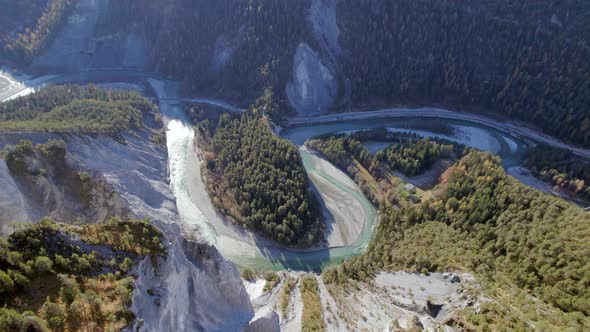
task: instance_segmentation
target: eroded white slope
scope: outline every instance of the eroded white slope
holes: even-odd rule
[[[323,63],[319,55],[305,43],[301,43],[297,49],[294,57],[293,80],[287,84],[286,90],[288,98],[290,104],[299,114],[308,116],[327,112],[334,103],[337,97],[338,89],[338,83],[333,73],[328,66]]]
[[[32,207],[30,207],[26,199],[10,174],[5,161],[0,158],[0,234],[10,234],[13,230],[10,224],[11,222],[32,220],[36,214]]]
[[[311,4],[310,13],[308,18],[311,24],[314,37],[322,46],[326,48],[329,53],[334,56],[339,56],[342,52],[339,41],[340,30],[337,23],[336,0],[313,0]]]
[[[180,220],[177,210],[175,197],[168,181],[168,161],[182,159],[177,155],[168,156],[166,147],[155,144],[149,138],[150,132],[144,130],[138,135],[126,135],[124,144],[106,136],[66,135],[43,133],[5,133],[0,135],[0,145],[14,144],[25,138],[37,143],[45,142],[49,139],[63,138],[68,146],[69,158],[83,169],[100,172],[126,201],[134,214],[141,218],[148,218],[166,234],[167,257],[152,264],[151,260],[146,259],[137,270],[137,287],[134,291],[133,309],[138,319],[138,329],[145,331],[231,331],[245,329],[254,315],[249,299],[235,266],[222,258],[215,248],[205,244],[182,240]],[[8,185],[0,187],[0,195],[13,197],[15,204],[28,195],[12,182],[7,170],[0,169],[1,180]],[[28,207],[18,208],[14,212],[22,212],[28,215],[15,217],[31,219]]]

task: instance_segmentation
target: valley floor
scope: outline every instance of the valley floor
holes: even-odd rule
[[[94,139],[83,137],[72,139],[75,158],[89,167],[103,171],[108,180],[123,194],[140,216],[148,216],[173,224],[177,222],[176,205],[180,211],[181,228],[196,230],[201,237],[218,246],[222,254],[239,265],[254,266],[262,270],[290,265],[290,261],[302,263],[296,269],[314,269],[334,258],[331,254],[320,250],[314,253],[282,250],[223,220],[214,210],[202,183],[198,153],[194,147],[192,127],[183,117],[177,96],[167,94],[175,88],[167,82],[151,81],[154,87],[159,93],[161,111],[167,119],[168,139],[168,155],[161,149],[149,145],[146,137],[130,137],[128,146],[124,146],[104,138]],[[422,326],[427,329],[437,329],[450,310],[477,303],[465,297],[451,275],[435,275],[426,276],[400,273],[379,275],[373,284],[359,284],[355,289],[343,289],[326,284],[318,277],[319,291],[325,323],[328,330],[375,328],[384,329],[399,325],[403,327]],[[356,187],[351,179],[321,158],[310,156],[314,172],[330,174],[339,184],[331,183],[311,172],[312,179],[325,198],[327,210],[333,211],[334,220],[339,220],[328,235],[328,243],[334,246],[353,244],[366,226],[367,212],[360,207],[352,196],[345,193],[337,186]],[[303,315],[299,281],[292,295],[287,316],[280,321],[283,330],[297,330]],[[281,283],[269,294],[260,291],[261,281],[247,287],[254,307],[260,314],[264,308],[274,308]],[[173,262],[164,267],[176,284],[165,285],[179,294],[187,290],[181,284],[188,279],[196,283],[202,276],[193,271],[174,272]],[[353,115],[344,114],[305,119],[290,119],[288,123],[300,125],[324,120],[330,122],[346,119],[365,119],[399,111],[390,110],[386,112]],[[339,259],[359,253],[370,240],[369,236],[350,251],[333,251]],[[150,283],[149,269],[145,266],[142,291],[157,283]],[[425,302],[430,299],[443,307],[434,315]],[[528,140],[538,140],[539,134],[525,135],[507,130]],[[168,306],[167,310],[181,310],[185,302]],[[155,310],[151,303],[137,302],[144,306],[141,310]],[[460,285],[471,280],[468,275],[459,276]],[[172,182],[172,191],[167,182],[166,173],[169,169]],[[286,273],[300,280],[302,273]],[[227,290],[213,293],[220,298]],[[208,292],[201,287],[201,295],[207,296]],[[25,93],[31,90],[20,90],[12,93]],[[417,116],[412,110],[408,116]],[[2,83],[7,87],[6,79]]]
[[[590,150],[569,145],[559,140],[529,128],[519,123],[507,122],[501,122],[490,118],[475,114],[463,113],[441,109],[431,108],[426,108],[406,109],[398,108],[396,109],[387,109],[372,111],[330,114],[313,117],[294,117],[287,120],[287,126],[296,126],[344,121],[351,120],[361,120],[381,118],[412,118],[416,117],[425,118],[432,118],[449,119],[466,121],[490,127],[517,137],[522,139],[545,144],[554,147],[567,149],[582,157],[590,158]]]

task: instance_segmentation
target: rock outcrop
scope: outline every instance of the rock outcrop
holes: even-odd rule
[[[14,231],[10,224],[12,221],[20,221],[33,220],[35,212],[28,202],[27,198],[21,191],[18,185],[10,173],[4,159],[0,159],[0,234],[8,234]]]
[[[77,221],[85,223],[102,222],[113,216],[130,217],[134,216],[128,208],[126,202],[106,180],[102,174],[98,172],[91,174],[78,169],[67,159],[67,151],[65,142],[61,140],[50,140],[44,144],[33,145],[33,143],[25,140],[15,146],[9,147],[0,172],[8,185],[0,193],[4,196],[12,196],[12,199],[23,211],[15,214],[15,210],[11,208],[4,210],[0,214],[0,223],[4,224],[14,221],[35,221],[42,217],[49,217],[55,220],[64,222]],[[5,227],[4,231],[11,231]]]
[[[276,311],[269,308],[264,308],[266,309],[260,311],[252,320],[250,324],[246,330],[246,332],[276,332],[280,330],[280,320],[279,316]]]
[[[287,84],[286,91],[290,105],[299,113],[305,115],[310,115],[319,114],[327,112],[337,99],[338,93],[338,82],[332,70],[326,65],[322,61],[318,54],[305,43],[301,43],[298,47],[294,57],[293,80]]]
[[[245,329],[254,315],[249,299],[235,265],[223,259],[217,250],[209,245],[193,241],[181,239],[175,225],[160,225],[166,232],[169,242],[168,247],[169,255],[165,259],[161,259],[156,262],[146,259],[139,265],[132,307],[138,318],[137,328],[141,331],[237,331]]]

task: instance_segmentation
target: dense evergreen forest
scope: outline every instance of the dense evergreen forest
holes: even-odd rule
[[[33,57],[37,55],[49,45],[63,24],[67,19],[78,0],[0,0],[0,60],[9,62],[18,65],[24,65],[33,60]]]
[[[343,282],[348,277],[364,279],[376,271],[404,269],[423,272],[434,271],[463,270],[472,272],[487,285],[493,285],[490,291],[501,300],[486,307],[479,314],[473,313],[467,318],[472,327],[499,329],[525,329],[527,320],[534,321],[538,329],[571,327],[578,330],[590,327],[590,282],[587,277],[590,273],[588,261],[590,254],[590,215],[570,203],[525,186],[506,174],[498,158],[487,153],[472,151],[455,165],[441,186],[442,194],[415,207],[399,210],[388,208],[383,211],[376,235],[367,252],[324,274],[326,282]],[[527,308],[538,308],[540,303],[531,304],[526,296],[515,298],[505,296],[512,285],[529,292],[557,309],[559,314],[539,313]],[[524,313],[531,316],[516,316]]]
[[[138,24],[144,26],[143,30],[150,34],[148,40],[152,42],[156,40],[151,56],[151,65],[166,74],[171,75],[183,81],[186,93],[197,93],[221,94],[227,97],[233,97],[252,102],[260,95],[264,88],[271,88],[276,98],[283,101],[285,81],[291,76],[294,50],[300,42],[310,39],[305,18],[311,1],[237,0],[202,1],[180,0],[170,1],[164,15],[161,6],[153,6],[150,1],[121,0],[110,2],[108,13],[100,21],[100,31],[107,31],[119,26],[124,30]]]
[[[587,200],[590,200],[590,162],[577,157],[567,150],[559,149],[541,145],[527,151],[525,162],[526,167],[530,169],[534,175],[557,186],[564,188]]]
[[[339,56],[322,55],[324,61],[337,63],[336,76],[351,79],[350,105],[405,103],[420,104],[442,104],[460,109],[469,108],[496,112],[511,118],[533,123],[548,133],[580,145],[590,146],[590,94],[589,31],[586,23],[590,13],[590,4],[580,0],[532,2],[528,1],[506,0],[491,2],[464,2],[432,0],[361,1],[345,0],[337,3],[337,23],[340,30],[339,43],[344,52]],[[269,0],[197,2],[185,0],[172,1],[166,17],[146,3],[127,0],[112,6],[122,10],[116,15],[109,15],[114,25],[128,26],[132,22],[139,21],[147,25],[146,31],[157,31],[158,41],[151,55],[153,67],[183,80],[188,91],[207,91],[252,102],[264,88],[270,87],[278,101],[284,101],[286,84],[291,78],[294,51],[299,43],[306,42],[317,50],[321,49],[312,34],[309,19],[311,1],[278,2]],[[282,115],[289,110],[283,107]]]
[[[394,143],[385,149],[378,152],[375,156],[376,159],[387,164],[391,169],[400,171],[408,176],[413,176],[421,174],[431,168],[438,159],[443,158],[452,158],[457,149],[455,144],[447,143],[441,143],[436,139],[424,138],[415,134],[409,134],[399,133],[395,139]]]
[[[472,2],[459,4],[454,1],[427,0],[369,1],[345,0],[338,3],[338,19],[342,30],[340,42],[349,53],[343,60],[343,67],[352,82],[352,94],[353,104],[363,103],[374,99],[401,101],[407,99],[416,103],[443,102],[455,107],[474,106],[538,125],[545,132],[583,146],[590,146],[590,61],[588,26],[584,24],[590,16],[590,5],[583,1],[550,1],[538,2],[509,0],[489,2]],[[549,20],[556,13],[554,24]],[[569,23],[576,16],[579,22]]]
[[[361,141],[350,135],[338,134],[336,135],[328,135],[317,137],[306,142],[306,145],[319,151],[327,157],[332,162],[344,169],[346,169],[349,161],[348,157],[351,156],[355,159],[362,165],[368,169],[371,165],[373,158],[367,149],[362,145]]]
[[[88,328],[94,330],[122,330],[136,319],[129,307],[135,282],[129,275],[135,260],[143,256],[152,255],[156,256],[165,254],[161,240],[161,232],[146,221],[126,220],[114,218],[105,223],[80,227],[62,225],[46,219],[35,225],[20,226],[18,230],[6,238],[0,238],[0,331],[76,331]]]
[[[419,104],[441,103],[458,108],[471,107],[494,112],[535,124],[548,133],[583,146],[590,146],[590,114],[587,107],[590,103],[590,65],[589,28],[585,23],[590,15],[590,4],[581,0],[535,2],[511,0],[457,3],[453,1],[427,0],[366,1],[347,0],[338,2],[336,17],[340,31],[339,42],[344,52],[336,57],[323,54],[324,61],[338,63],[336,76],[351,79],[351,106],[379,103],[409,102]],[[140,30],[151,46],[150,61],[153,68],[183,81],[186,92],[208,92],[250,103],[266,88],[270,88],[276,101],[285,105],[285,85],[292,77],[293,56],[298,43],[305,42],[319,50],[309,19],[311,0],[285,2],[268,0],[208,1],[171,0],[164,8],[148,1],[123,0],[109,2],[107,10],[98,21],[98,34],[124,32],[142,26]],[[16,61],[28,61],[47,45],[77,0],[30,0],[16,2],[1,0],[0,9],[1,57]],[[273,117],[279,118],[289,111],[287,106]]]
[[[65,85],[63,86],[50,86],[42,89],[30,95],[0,104],[0,131],[39,131],[96,133],[116,135],[124,131],[142,129],[144,115],[155,111],[158,107],[135,91],[111,90],[99,88],[93,85],[85,86]]]
[[[303,167],[300,155],[296,147],[288,141],[281,139],[273,134],[266,119],[260,116],[257,109],[244,114],[238,119],[231,120],[228,114],[222,115],[213,133],[208,126],[199,126],[204,141],[207,185],[215,206],[231,218],[275,241],[285,245],[296,246],[308,246],[318,241],[321,236],[320,213],[312,193],[309,190],[309,182]]]

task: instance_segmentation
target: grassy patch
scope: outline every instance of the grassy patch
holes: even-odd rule
[[[323,309],[320,298],[318,283],[316,277],[313,275],[305,275],[302,280],[300,289],[303,303],[302,328],[302,332],[308,332],[325,331],[326,328],[323,315]]]
[[[297,281],[296,279],[290,276],[288,276],[281,289],[281,291],[279,297],[279,304],[282,316],[286,318],[288,307],[290,302],[290,298],[292,294],[294,288],[295,288]]]
[[[245,268],[241,273],[241,277],[245,280],[252,282],[256,279],[256,275],[255,274],[251,269],[247,268]]]
[[[140,256],[165,254],[164,247],[160,240],[161,232],[146,220],[130,221],[115,217],[105,223],[90,225],[83,227],[68,227],[67,230],[79,235],[81,240],[89,244],[100,245],[105,245],[115,250],[129,253]]]

